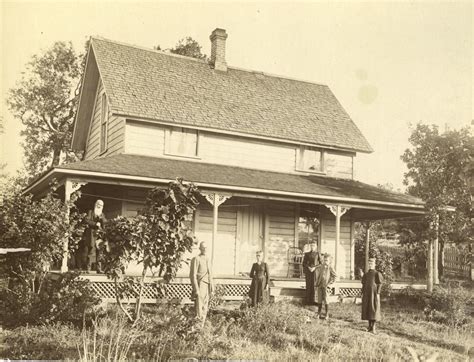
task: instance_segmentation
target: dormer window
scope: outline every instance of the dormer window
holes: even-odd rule
[[[322,150],[310,147],[305,146],[301,146],[297,149],[296,166],[297,171],[301,171],[319,173],[324,173],[324,153]]]
[[[103,93],[101,99],[101,112],[100,133],[100,153],[104,153],[107,149],[108,129],[108,109],[107,98],[105,93]]]
[[[198,130],[189,129],[181,127],[172,127],[166,131],[166,136],[165,145],[167,154],[176,156],[193,157],[198,157],[199,134]]]

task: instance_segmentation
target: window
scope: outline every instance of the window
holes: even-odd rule
[[[180,156],[193,157],[198,157],[198,131],[196,130],[188,129],[180,127],[173,127],[167,132],[166,147],[166,151],[168,154]]]
[[[107,148],[108,136],[108,107],[106,95],[105,93],[102,94],[101,103],[101,113],[100,134],[100,153],[101,153],[105,152]]]
[[[304,211],[299,219],[298,226],[298,245],[303,251],[305,245],[313,242],[318,244],[319,234],[319,227],[320,223],[318,218],[314,216],[308,215],[304,215]]]
[[[297,152],[297,170],[302,171],[321,173],[324,172],[324,152],[320,150],[304,146],[300,146],[299,150]]]

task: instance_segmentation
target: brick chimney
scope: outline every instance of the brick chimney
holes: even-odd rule
[[[224,29],[217,28],[210,34],[211,46],[211,53],[210,64],[217,70],[225,72],[227,71],[227,64],[225,60],[225,50],[226,40],[228,35]]]

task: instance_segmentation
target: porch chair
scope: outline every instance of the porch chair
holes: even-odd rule
[[[287,252],[287,258],[288,266],[287,277],[295,277],[299,278],[302,277],[303,273],[303,267],[302,265],[304,253],[303,252],[299,247],[294,247],[290,246]]]

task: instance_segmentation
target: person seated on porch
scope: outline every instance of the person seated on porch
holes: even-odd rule
[[[263,294],[268,290],[269,278],[270,278],[269,269],[267,263],[263,262],[263,255],[262,251],[257,251],[256,256],[256,263],[253,264],[250,272],[250,276],[252,280],[250,288],[249,295],[251,299],[251,305],[256,306],[263,301]]]
[[[315,270],[315,286],[317,294],[318,302],[318,315],[320,319],[328,319],[328,310],[327,289],[336,279],[336,274],[334,270],[330,264],[331,258],[329,254],[323,254],[323,263],[317,266]],[[321,315],[322,308],[323,304],[325,308],[325,313]]]
[[[362,320],[368,320],[368,327],[367,331],[375,334],[375,323],[381,319],[380,296],[381,287],[383,282],[382,274],[375,269],[376,259],[374,258],[369,258],[368,263],[368,270],[362,277]]]
[[[93,269],[97,269],[97,272],[101,272],[100,258],[100,254],[97,250],[99,245],[102,243],[101,232],[103,229],[106,222],[106,219],[103,213],[104,202],[100,199],[95,202],[94,209],[89,211],[85,219],[86,225],[87,225],[80,242],[78,251],[80,264],[79,266],[81,270],[85,269],[88,273]]]
[[[303,264],[303,271],[305,275],[305,282],[306,288],[305,295],[306,299],[305,301],[307,305],[315,305],[317,304],[315,296],[315,270],[317,265],[321,264],[321,259],[320,254],[317,250],[317,245],[313,242],[308,245],[310,245],[310,251],[305,253],[303,259],[302,266]]]

